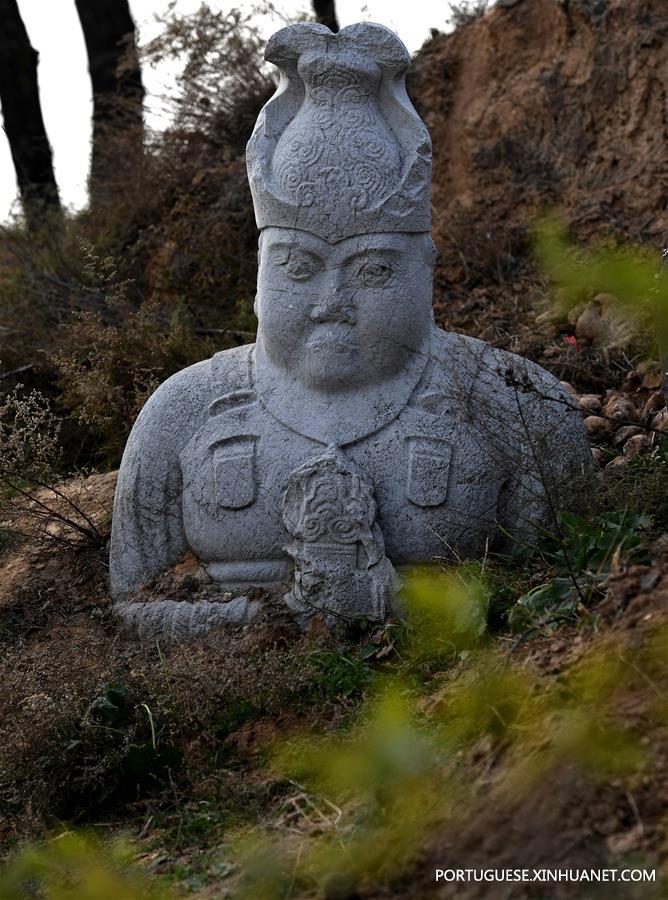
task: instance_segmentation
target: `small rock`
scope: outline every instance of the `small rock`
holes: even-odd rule
[[[629,459],[623,456],[617,456],[610,461],[605,467],[606,470],[621,468],[625,467],[629,463]]]
[[[640,589],[644,591],[650,591],[654,589],[661,579],[661,571],[655,568],[643,575],[640,581]]]
[[[602,417],[596,416],[589,416],[584,419],[584,425],[590,439],[597,440],[607,437],[610,429],[608,421]]]
[[[615,434],[613,443],[617,446],[622,446],[632,437],[643,434],[644,430],[638,426],[629,425],[631,426],[622,426]]]
[[[592,447],[591,450],[592,456],[596,464],[599,465],[602,463],[603,457],[603,452],[600,448],[596,447]]]
[[[635,369],[636,373],[642,378],[642,386],[650,390],[658,390],[661,386],[661,366],[658,360],[645,360],[637,365]]]
[[[642,418],[644,419],[649,417],[659,411],[664,407],[665,403],[664,397],[662,391],[655,391],[650,395],[645,404],[642,411]]]
[[[567,320],[569,324],[574,325],[580,316],[586,308],[586,304],[577,304],[579,305],[568,307]],[[563,294],[565,304],[568,304],[568,294],[567,292]]]
[[[618,298],[614,295],[607,293],[599,293],[594,298],[593,302],[599,305],[603,311],[616,308],[619,304]]]
[[[606,417],[620,421],[624,421],[634,423],[638,421],[638,412],[631,400],[617,392],[613,392],[607,400],[603,408],[603,412]]]
[[[642,382],[642,378],[634,371],[627,373],[627,374],[623,383],[620,389],[621,393],[636,393],[641,386]]]
[[[599,306],[595,304],[588,304],[579,316],[575,324],[575,335],[578,340],[587,341],[591,343],[600,343],[604,342],[608,335],[609,330],[608,325],[602,317]]]
[[[602,411],[602,404],[600,396],[595,394],[585,394],[579,397],[579,406],[580,410],[590,413],[592,415],[599,415]]]
[[[642,387],[652,390],[660,388],[662,383],[662,377],[660,371],[651,372],[651,371],[644,376],[642,383]]]
[[[560,386],[568,393],[576,399],[578,399],[579,395],[573,386],[568,382],[564,381],[560,381]]]
[[[635,368],[637,374],[643,377],[649,372],[655,370],[660,366],[656,360],[644,360],[639,363]]]
[[[664,409],[660,411],[652,418],[651,427],[657,431],[662,432],[668,432],[668,409]]]
[[[641,454],[649,452],[652,448],[653,444],[652,438],[648,435],[638,434],[626,441],[623,451],[626,457],[631,458]]]

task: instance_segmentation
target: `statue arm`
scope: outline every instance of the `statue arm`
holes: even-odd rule
[[[202,420],[202,409],[206,410],[207,362],[190,367],[167,380],[148,400],[135,423],[127,443],[120,467],[114,505],[110,559],[111,592],[114,600],[125,600],[150,578],[174,564],[187,549],[182,517],[182,490],[179,454]]]

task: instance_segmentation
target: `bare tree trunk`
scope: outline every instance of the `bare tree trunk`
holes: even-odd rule
[[[336,14],[335,0],[313,0],[313,8],[315,16],[317,22],[326,26],[333,32],[339,32],[339,25]]]
[[[132,165],[139,161],[143,144],[143,104],[144,92],[136,42],[136,29],[127,0],[75,0],[86,44],[93,95],[93,142],[90,180],[91,200],[94,204],[98,192],[121,175],[124,165]]]
[[[0,96],[5,130],[8,139],[27,225],[30,230],[37,230],[49,213],[60,213],[61,209],[57,185],[55,178],[51,151],[42,116],[37,77],[38,54],[31,45],[16,0],[0,0]]]
[[[664,288],[661,294],[661,298],[657,304],[655,314],[657,330],[657,335],[662,381],[662,390],[666,404],[668,405],[668,290]],[[664,283],[668,277],[668,249],[664,249],[663,254],[663,263],[660,277]]]

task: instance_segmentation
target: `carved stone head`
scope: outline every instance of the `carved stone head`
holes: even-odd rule
[[[265,56],[280,69],[279,89],[261,113],[247,149],[248,170],[258,227],[262,230],[256,311],[260,323],[258,341],[271,364],[318,390],[333,391],[385,381],[400,372],[423,345],[432,323],[431,299],[434,247],[429,237],[431,152],[429,135],[406,95],[404,79],[410,56],[399,38],[384,26],[364,23],[348,27],[335,35],[322,25],[300,23],[281,30],[269,40]]]

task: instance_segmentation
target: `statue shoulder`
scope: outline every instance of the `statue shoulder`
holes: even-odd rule
[[[214,399],[222,395],[239,391],[245,391],[251,389],[252,385],[251,371],[252,361],[252,356],[255,344],[248,344],[242,346],[221,351],[215,354],[210,361],[210,385]]]
[[[475,379],[480,370],[484,366],[487,355],[491,347],[483,341],[469,336],[454,332],[447,332],[434,327],[430,344],[432,360],[438,367],[446,372],[450,380],[454,378],[458,381],[464,381],[472,386],[471,381]]]
[[[477,339],[453,332],[447,332],[435,327],[432,332],[430,343],[430,364],[427,370],[428,390],[442,393],[450,404],[454,403],[462,412],[470,407],[474,400],[479,375],[484,368],[485,358],[489,346]]]
[[[557,401],[572,407],[574,403],[557,378],[539,365],[514,353],[494,347],[480,339],[435,328],[432,336],[431,349],[433,361],[451,377],[461,374],[471,381],[472,394],[479,393],[481,388],[486,395],[490,392],[508,399],[512,398],[517,390],[525,394],[533,393],[541,399]]]
[[[448,368],[455,366],[479,365],[481,360],[489,346],[483,341],[469,336],[454,332],[447,332],[434,326],[431,336],[431,352],[434,359]]]
[[[539,403],[556,404],[568,410],[577,410],[577,404],[554,375],[535,362],[512,352],[486,345],[483,369],[490,379],[494,380],[499,389],[509,398],[514,398],[519,395],[523,395],[528,399],[532,398]]]
[[[584,430],[575,402],[556,377],[536,363],[511,352],[496,348],[479,339],[435,329],[432,339],[432,359],[436,364],[439,381],[445,378],[446,391],[459,398],[461,408],[474,419],[494,419],[497,438],[504,439],[511,433],[527,428],[549,434],[552,440],[564,440],[575,445],[581,455],[585,446]]]
[[[253,344],[219,352],[209,359],[194,364],[176,373],[161,384],[149,398],[141,411],[133,428],[131,442],[150,440],[164,441],[166,446],[179,450],[206,419],[210,403],[222,395],[247,390],[250,384],[249,367]]]
[[[591,455],[582,419],[576,402],[555,376],[536,363],[513,353],[488,346],[478,381],[481,403],[492,401],[497,410],[496,418],[500,426],[498,435],[517,444],[525,443],[531,447],[533,455],[543,458],[545,470],[552,469],[559,472],[590,471]]]

